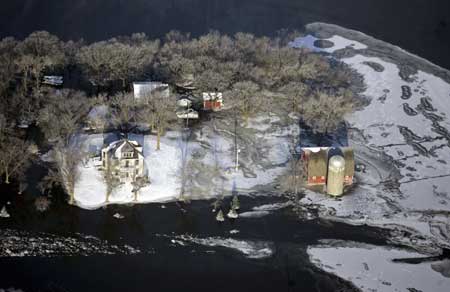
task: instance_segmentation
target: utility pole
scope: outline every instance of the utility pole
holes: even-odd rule
[[[237,172],[239,167],[239,157],[240,149],[238,148],[237,139],[237,125],[238,123],[236,113],[235,114],[234,132],[235,152],[235,172]]]
[[[237,173],[239,166],[239,157],[240,149],[237,149],[236,152],[236,161],[235,170]]]
[[[187,111],[186,122],[186,129],[190,128],[189,127],[188,124],[189,120],[190,108],[189,102],[188,104],[187,109],[186,113]]]

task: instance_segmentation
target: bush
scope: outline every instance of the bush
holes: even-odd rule
[[[39,196],[41,197],[36,198],[34,203],[35,205],[36,210],[40,212],[44,212],[47,211],[50,206],[51,202],[48,198],[44,196]]]

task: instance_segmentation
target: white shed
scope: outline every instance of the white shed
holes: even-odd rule
[[[164,95],[162,96],[168,97],[170,96],[170,92],[169,85],[161,82],[151,81],[147,82],[133,82],[134,97],[137,98],[141,98],[154,92],[155,91],[159,91]]]

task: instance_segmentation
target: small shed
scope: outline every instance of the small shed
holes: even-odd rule
[[[47,75],[43,77],[42,85],[43,84],[53,86],[62,86],[63,84],[63,76]]]
[[[223,105],[223,96],[221,92],[203,92],[203,109],[205,110],[218,111],[222,109]]]
[[[143,82],[133,82],[133,86],[134,96],[137,99],[142,98],[146,96],[155,92],[160,92],[163,96],[168,97],[170,96],[170,92],[169,85],[161,82],[155,81],[148,81]]]
[[[303,162],[305,172],[307,179],[307,185],[311,186],[318,185],[323,185],[327,184],[329,159],[334,156],[342,156],[345,160],[344,183],[345,186],[349,186],[353,184],[355,168],[354,151],[351,147],[302,147],[301,158]]]

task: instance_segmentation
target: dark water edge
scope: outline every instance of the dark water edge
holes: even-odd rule
[[[319,270],[310,263],[306,251],[308,245],[315,244],[321,239],[343,239],[385,246],[387,233],[379,229],[362,226],[358,227],[318,220],[302,221],[289,208],[281,209],[261,218],[240,218],[234,222],[217,223],[211,211],[211,201],[195,201],[186,206],[187,213],[182,212],[176,203],[156,204],[129,206],[114,206],[89,212],[57,202],[45,215],[25,209],[26,197],[13,200],[9,208],[12,218],[0,221],[0,229],[5,228],[70,236],[77,233],[94,236],[114,244],[128,244],[143,250],[152,250],[138,255],[78,256],[48,258],[44,257],[0,258],[0,288],[14,287],[29,291],[44,291],[49,288],[58,291],[176,291],[182,289],[187,291],[335,291],[339,289],[352,290],[352,285],[334,276]],[[248,241],[262,241],[270,243],[274,255],[261,259],[250,259],[237,250],[221,247],[211,247],[193,244],[183,246],[171,244],[171,239],[180,234],[191,234],[197,238],[217,237]],[[242,211],[248,211],[254,206],[286,201],[281,196],[266,197],[241,197]],[[126,217],[120,221],[112,217],[118,211]],[[229,231],[235,229],[240,231],[232,236]]]
[[[272,35],[281,28],[300,29],[306,24],[317,21],[331,23],[357,30],[398,46],[427,59],[450,70],[450,0],[362,0],[241,0],[75,0],[15,0],[3,1],[0,7],[0,37],[11,35],[21,38],[36,30],[47,30],[67,40],[83,38],[89,41],[94,41],[135,32],[144,32],[153,37],[160,37],[170,30],[175,29],[198,35],[216,29],[226,33],[234,33],[239,31],[250,32],[259,35]]]
[[[233,257],[226,253],[217,255],[213,255],[202,253],[182,253],[171,251],[172,257],[178,257],[178,261],[167,260],[166,256],[145,255],[129,256],[95,256],[83,258],[79,257],[48,259],[0,260],[1,265],[8,266],[8,270],[1,273],[7,281],[2,281],[4,287],[19,287],[25,291],[174,291],[337,291],[342,288],[346,291],[353,291],[352,285],[332,276],[314,269],[306,262],[296,262],[292,259],[284,258],[282,264],[277,265],[270,261],[244,261]],[[61,270],[61,266],[67,267]]]

